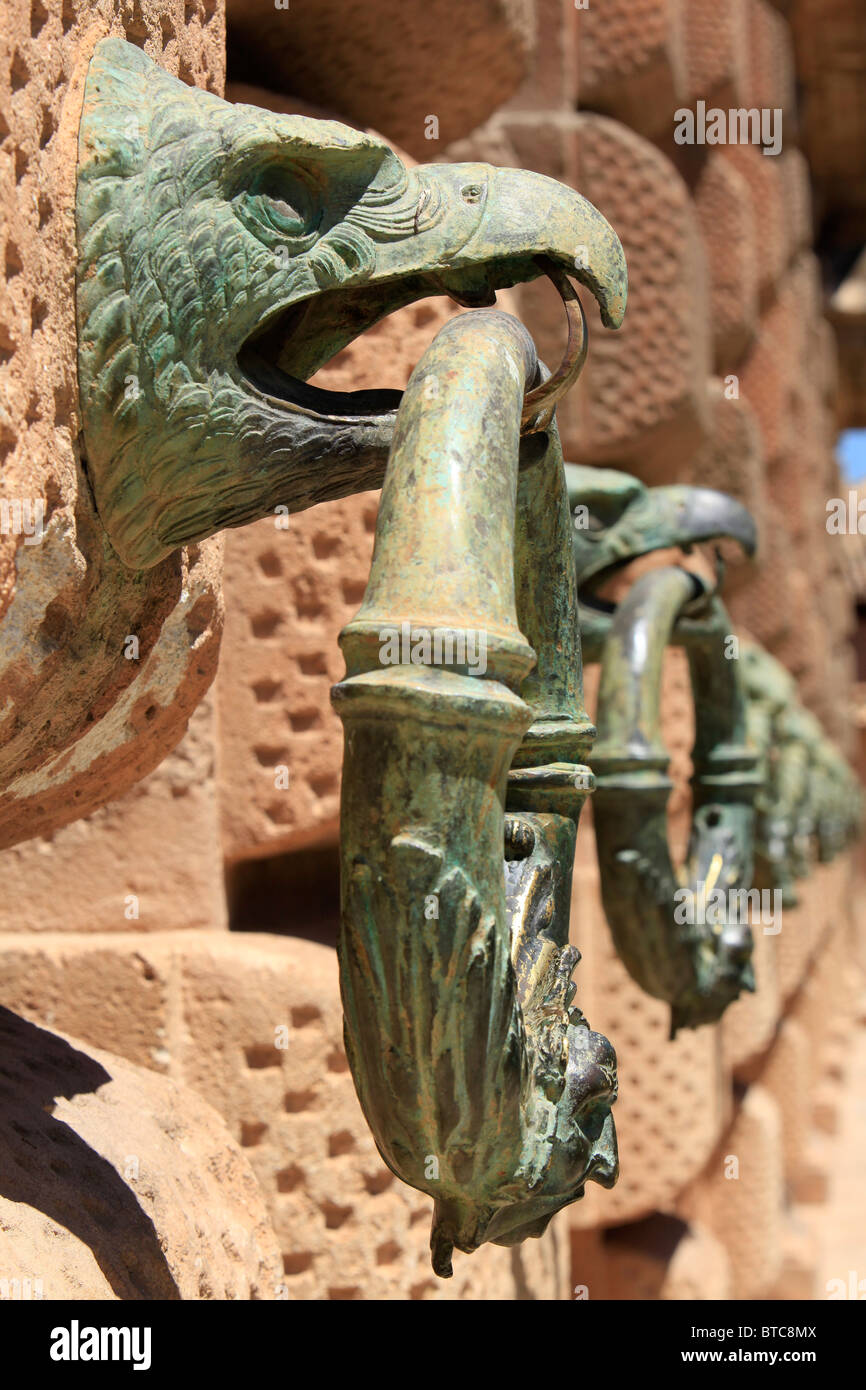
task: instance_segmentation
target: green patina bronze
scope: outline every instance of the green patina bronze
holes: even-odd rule
[[[405,1181],[434,1197],[432,1264],[439,1275],[450,1275],[452,1248],[470,1252],[486,1241],[509,1245],[542,1233],[554,1213],[582,1195],[588,1178],[611,1186],[618,1170],[611,1108],[616,1086],[615,1053],[571,1004],[577,951],[568,944],[570,883],[578,817],[593,780],[585,761],[595,732],[583,708],[571,533],[561,453],[555,427],[519,440],[523,393],[537,373],[532,343],[516,320],[484,310],[443,327],[414,372],[401,405],[380,507],[371,575],[362,607],[340,636],[348,673],[332,694],[346,735],[341,815],[342,915],[340,958],[347,1050],[361,1103],[386,1164]],[[440,636],[439,661],[430,645]]]
[[[747,701],[747,726],[751,742],[759,750],[762,785],[756,798],[755,867],[757,884],[781,891],[783,910],[795,907],[799,900],[795,879],[809,872],[809,863],[802,837],[808,782],[808,745],[802,736],[804,730],[798,728],[796,682],[786,668],[756,643],[744,640],[741,644],[742,675]]]
[[[583,281],[598,298],[604,323],[616,327],[625,309],[626,274],[621,245],[605,219],[580,195],[542,175],[478,164],[431,165],[408,169],[382,140],[342,125],[236,105],[178,81],[122,39],[99,42],[88,70],[80,131],[77,193],[79,385],[88,471],[98,510],[116,552],[131,568],[148,568],[178,547],[286,506],[291,511],[381,485],[400,393],[380,389],[343,394],[310,388],[305,380],[360,333],[394,309],[426,296],[446,294],[465,305],[493,304],[496,290],[542,274],[541,258]]]
[[[99,514],[118,555],[132,568],[150,567],[177,547],[285,506],[291,511],[384,483],[371,576],[361,610],[341,636],[348,672],[333,694],[346,734],[343,786],[340,965],[348,1054],[361,1102],[385,1162],[404,1180],[434,1196],[433,1263],[440,1275],[451,1272],[451,1251],[539,1235],[557,1209],[581,1196],[589,1178],[609,1186],[616,1178],[615,1053],[572,1004],[577,950],[568,944],[570,884],[578,817],[594,781],[585,760],[595,733],[583,708],[570,520],[552,404],[579,369],[586,348],[583,318],[565,272],[589,286],[609,327],[619,325],[626,302],[623,248],[605,219],[575,192],[539,175],[475,164],[406,167],[382,141],[344,126],[235,105],[183,85],[123,41],[105,40],[96,49],[86,83],[77,192],[79,375],[87,466]],[[345,345],[390,311],[428,295],[444,294],[469,307],[495,304],[495,290],[549,273],[567,304],[570,342],[563,365],[549,380],[522,325],[487,309],[451,321],[426,352],[405,393],[369,390],[347,395],[313,389],[305,380]]]
[[[719,493],[684,487],[652,488],[611,470],[564,468],[551,406],[582,363],[586,340],[565,272],[592,290],[608,327],[621,323],[627,290],[623,250],[606,220],[576,192],[539,175],[470,163],[407,168],[381,140],[341,125],[235,105],[176,81],[133,46],[111,38],[98,44],[88,73],[80,132],[77,197],[79,381],[88,477],[107,536],[125,565],[140,570],[223,528],[384,484],[371,575],[361,610],[340,636],[348,671],[332,695],[345,727],[340,958],[347,1050],[360,1100],[385,1163],[406,1182],[434,1197],[433,1268],[450,1275],[452,1251],[540,1235],[555,1212],[581,1196],[589,1178],[610,1187],[617,1175],[614,1050],[572,1004],[578,951],[567,942],[572,864],[580,810],[597,777],[596,823],[605,907],[626,966],[646,989],[671,1003],[674,1028],[714,1020],[751,980],[749,927],[736,923],[678,925],[674,910],[678,888],[737,888],[749,883],[758,784],[758,849],[785,883],[847,843],[860,812],[850,772],[760,653],[744,662],[749,700],[723,648],[731,626],[717,595],[675,565],[644,576],[616,610],[598,592],[617,567],[646,552],[730,535],[754,548],[749,514]],[[550,380],[518,322],[487,308],[448,323],[424,355],[405,391],[330,392],[308,386],[316,370],[387,313],[426,296],[445,294],[465,306],[493,305],[496,290],[549,273],[570,305],[567,361]],[[697,708],[693,827],[687,865],[676,875],[666,846],[667,756],[659,737],[659,680],[667,643],[686,647]],[[582,702],[581,631],[587,655],[603,661],[599,748]]]
[[[756,752],[746,742],[744,701],[736,663],[725,653],[732,623],[718,598],[696,595],[695,577],[679,567],[665,567],[641,577],[618,607],[603,652],[598,716],[600,740],[592,762],[598,784],[595,819],[603,899],[617,948],[630,972],[646,990],[670,1003],[672,1029],[715,1021],[743,989],[754,989],[748,909],[741,913],[737,894],[751,887],[755,795],[760,783]],[[661,740],[660,705],[661,668],[665,647],[675,639],[685,645],[690,667],[696,722],[692,784],[693,802],[692,825],[686,861],[678,874],[673,868],[667,843],[668,755]],[[681,615],[689,605],[702,604],[706,615],[688,631]],[[720,911],[710,895],[725,894]]]
[[[612,575],[628,563],[648,553],[669,548],[684,548],[723,537],[736,539],[748,554],[754,554],[756,543],[755,525],[748,511],[729,496],[715,490],[678,484],[650,487],[630,475],[614,470],[565,464],[569,502],[573,517],[573,554],[579,592],[581,637],[584,660],[599,660],[609,630],[614,606],[599,596],[599,590]]]
[[[760,785],[757,753],[747,743],[745,701],[736,661],[729,658],[730,619],[713,589],[680,566],[664,566],[638,579],[618,607],[604,601],[597,591],[618,568],[651,551],[691,545],[723,536],[736,538],[750,554],[756,546],[755,526],[747,511],[723,493],[680,485],[649,488],[625,474],[570,465],[566,467],[570,503],[574,512],[573,552],[580,597],[580,621],[585,654],[602,663],[598,710],[599,742],[591,760],[597,781],[594,812],[603,902],[617,949],[631,975],[647,992],[670,1003],[673,1029],[715,1021],[743,989],[754,989],[748,912],[720,910],[715,893],[740,905],[751,884],[755,795]],[[660,702],[662,663],[667,645],[684,645],[688,658],[695,704],[696,738],[693,753],[693,820],[686,862],[678,872],[671,862],[667,836],[668,755],[661,738]]]
[[[731,624],[717,596],[680,567],[662,568],[640,578],[618,608],[599,592],[617,571],[642,554],[733,536],[750,555],[755,550],[755,527],[747,511],[723,493],[682,485],[648,488],[637,479],[615,471],[565,465],[574,525],[573,552],[580,597],[580,625],[584,658],[603,661],[599,706],[600,741],[591,761],[599,783],[594,805],[604,906],[621,956],[635,979],[651,993],[671,1002],[673,1028],[714,1020],[743,988],[752,988],[749,887],[782,889],[782,909],[797,905],[796,879],[810,872],[812,861],[832,858],[860,832],[862,798],[854,773],[797,697],[795,678],[765,650],[743,638],[728,652]],[[697,725],[693,776],[694,815],[687,861],[678,873],[671,866],[666,836],[667,755],[660,741],[659,684],[664,647],[670,643],[684,646],[689,657]],[[734,920],[707,910],[705,922],[682,920],[683,888],[697,905],[718,890],[738,906]]]
[[[814,755],[816,790],[814,802],[818,862],[829,862],[861,837],[863,818],[863,795],[861,785],[853,770],[838,749],[826,736],[822,736],[814,746]]]
[[[747,723],[750,739],[760,752],[763,784],[756,801],[756,879],[762,886],[781,889],[783,909],[798,905],[797,879],[809,874],[815,859],[827,863],[859,836],[862,817],[862,796],[856,776],[839,751],[831,743],[817,719],[798,700],[796,681],[781,663],[754,642],[741,642],[741,663],[747,702]]]

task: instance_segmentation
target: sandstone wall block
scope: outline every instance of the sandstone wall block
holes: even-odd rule
[[[311,100],[360,125],[373,125],[419,159],[432,160],[445,145],[468,134],[516,90],[527,73],[535,42],[534,7],[530,0],[484,0],[484,4],[462,7],[457,31],[451,0],[431,0],[422,7],[405,5],[399,0],[348,3],[344,0],[321,0],[276,11],[271,0],[230,0],[226,8],[230,37],[242,77]],[[425,138],[431,116],[438,120],[435,140]]]
[[[186,1088],[73,1039],[45,1031],[2,1008],[0,1018],[3,1046],[0,1085],[2,1172],[0,1187],[4,1276],[41,1288],[41,1297],[63,1301],[92,1298],[125,1300],[270,1299],[281,1296],[282,1274],[275,1237],[253,1172],[216,1112]]]

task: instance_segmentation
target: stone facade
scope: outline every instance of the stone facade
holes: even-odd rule
[[[378,511],[374,492],[310,509],[282,529],[267,519],[180,554],[135,585],[103,541],[86,486],[76,418],[72,303],[74,146],[83,77],[93,44],[107,33],[125,35],[185,81],[223,92],[226,13],[210,0],[44,0],[18,8],[0,40],[5,279],[0,309],[0,477],[5,495],[47,496],[50,546],[38,568],[22,536],[0,535],[0,771],[7,770],[0,822],[2,1006],[194,1091],[218,1113],[258,1180],[279,1250],[279,1278],[289,1299],[559,1299],[585,1285],[591,1298],[822,1297],[808,1213],[826,1199],[863,963],[854,856],[816,867],[778,937],[756,932],[757,993],[734,1004],[721,1024],[668,1038],[667,1007],[641,993],[617,959],[601,905],[590,807],[579,830],[572,917],[579,1005],[618,1050],[621,1180],[560,1214],[542,1240],[457,1258],[450,1283],[429,1272],[430,1199],[402,1185],[380,1161],[355,1097],[343,1047],[332,921],[320,895],[334,901],[342,739],[327,693],[343,672],[336,635],[361,603]],[[763,0],[624,0],[579,10],[568,0],[498,0],[479,7],[458,59],[451,43],[453,5],[323,3],[287,9],[228,0],[229,97],[374,127],[419,160],[478,159],[527,167],[572,183],[602,210],[620,234],[630,266],[630,306],[621,332],[605,332],[592,312],[589,364],[558,415],[568,458],[627,469],[649,483],[685,481],[723,488],[747,503],[759,522],[762,549],[753,565],[732,556],[725,590],[737,632],[757,638],[797,676],[801,697],[850,756],[856,753],[852,649],[856,564],[824,527],[825,499],[842,493],[832,447],[837,426],[856,417],[850,384],[838,415],[834,337],[826,316],[809,199],[835,197],[866,156],[866,129],[843,162],[827,130],[833,111],[828,59],[809,45],[821,7],[806,0],[775,8]],[[400,385],[454,305],[435,299],[404,309],[345,350],[316,379],[329,388]],[[783,153],[766,158],[757,147],[688,147],[674,143],[674,109],[700,100],[782,110]],[[688,828],[692,711],[684,661],[670,653],[662,699],[675,788],[669,811],[672,847],[682,853]],[[562,352],[561,308],[545,283],[502,298],[523,318],[551,366]],[[863,374],[862,302],[832,309],[843,334],[845,383]],[[141,662],[124,659],[126,635],[140,636]],[[84,670],[76,639],[83,630],[95,655]],[[831,6],[841,29],[854,4]],[[586,669],[590,711],[599,673]],[[224,1296],[225,1283],[187,1296]]]

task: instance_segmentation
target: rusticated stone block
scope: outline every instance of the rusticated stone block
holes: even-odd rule
[[[454,49],[456,15],[451,0],[431,0],[422,7],[403,4],[401,0],[325,1],[276,9],[272,0],[230,0],[226,10],[236,78],[292,93],[325,106],[362,126],[372,125],[420,159],[434,159],[436,150],[469,133],[514,93],[527,72],[535,41],[534,8],[530,0],[487,0],[481,5],[463,7],[459,19],[459,54]],[[435,140],[424,137],[432,115],[439,122]]]
[[[823,315],[823,292],[820,262],[811,250],[803,250],[791,260],[779,289],[777,302],[769,307],[762,321],[770,336],[775,337],[780,345],[788,343],[790,359],[797,375],[808,374],[813,365],[810,355],[813,334]],[[833,437],[828,435],[823,441],[829,445],[833,442]],[[818,372],[817,380],[823,383],[823,376]]]
[[[13,78],[0,99],[3,148],[0,171],[4,250],[0,304],[0,488],[4,502],[27,504],[31,535],[14,528],[0,533],[0,847],[55,829],[119,794],[151,770],[176,745],[215,671],[221,623],[218,540],[179,553],[143,576],[124,569],[105,539],[79,458],[74,305],[75,239],[74,203],[78,129],[87,66],[94,44],[109,33],[129,37],[158,62],[187,81],[220,92],[225,62],[222,4],[213,4],[189,14],[166,0],[121,7],[107,0],[72,5],[48,0],[36,6],[7,7],[0,43],[0,67]],[[32,526],[36,505],[42,508],[43,534],[37,544]],[[128,636],[139,641],[139,659],[129,659]]]
[[[578,97],[578,33],[580,13],[572,0],[534,0],[536,39],[526,78],[507,104],[508,109],[548,110],[553,109],[573,110]]]
[[[248,1163],[214,1110],[186,1088],[76,1040],[43,1030],[0,1008],[3,1065],[0,1073],[0,1156],[3,1172],[0,1218],[3,1281],[29,1285],[29,1296],[58,1300],[191,1300],[272,1299],[280,1297],[284,1275],[265,1203]]]
[[[755,376],[754,363],[744,375],[744,390],[753,397],[756,393],[767,433],[770,493],[785,517],[787,528],[795,547],[793,558],[812,575],[823,570],[826,547],[826,461],[832,458],[835,427],[823,393],[822,374],[814,375],[810,354],[815,351],[816,329],[822,315],[820,270],[815,257],[805,252],[795,260],[784,277],[778,297],[761,319],[761,333],[765,340],[762,351],[773,357],[774,379],[762,386]]]
[[[614,1113],[621,1156],[626,1156],[617,1185],[609,1192],[597,1191],[588,1183],[586,1196],[569,1217],[574,1226],[584,1227],[630,1221],[673,1203],[677,1193],[699,1172],[715,1144],[726,1117],[727,1103],[717,1029],[682,1030],[674,1041],[670,1041],[670,1006],[643,993],[627,974],[613,948],[597,896],[597,879],[583,866],[575,878],[573,939],[584,956],[577,972],[578,1000],[594,1027],[613,1040],[617,1055],[620,1090]]]
[[[737,107],[743,104],[747,81],[748,0],[729,0],[721,6],[714,0],[686,0],[682,7],[688,101],[705,100],[708,106]]]
[[[124,795],[45,839],[32,839],[0,853],[0,874],[6,890],[0,902],[0,932],[46,933],[157,931],[187,927],[214,928],[225,924],[226,916],[214,769],[214,735],[212,703],[208,699],[193,715],[187,736],[161,766]],[[80,884],[83,891],[69,892],[71,883]]]
[[[827,1202],[831,1183],[832,1149],[828,1141],[823,1136],[809,1135],[799,1169],[791,1185],[792,1198],[798,1203],[805,1205],[822,1205]]]
[[[749,188],[756,226],[760,229],[757,239],[759,291],[766,295],[776,286],[791,255],[792,243],[792,232],[786,220],[785,180],[779,165],[779,157],[765,157],[757,146],[730,144],[719,147],[725,157],[742,176]]]
[[[692,458],[686,480],[694,484],[718,489],[731,495],[748,508],[755,520],[759,539],[758,563],[760,563],[767,527],[766,496],[761,439],[753,413],[746,399],[739,395],[737,378],[713,378],[708,383],[711,417],[711,432],[706,442]],[[725,561],[724,599],[729,606],[733,594],[743,592],[747,597],[756,572],[756,561],[747,557],[736,543],[723,540],[717,543]]]
[[[136,932],[113,940],[0,938],[0,952],[13,1001],[42,1026],[74,1023],[77,1033],[187,1085],[217,1109],[249,1161],[264,1194],[281,1253],[280,1297],[292,1299],[470,1299],[559,1298],[566,1289],[567,1218],[559,1217],[547,1235],[511,1251],[492,1246],[456,1260],[453,1280],[437,1281],[429,1265],[430,1199],[399,1182],[382,1163],[358,1104],[344,1050],[336,952],[303,939],[254,934],[165,932],[148,937]]]
[[[809,1053],[809,1085],[813,1092],[826,1078],[841,1080],[846,1045],[855,1010],[861,971],[850,969],[856,945],[852,941],[852,891],[856,892],[847,856],[829,863],[817,865],[813,876],[822,905],[813,937],[809,971],[798,983],[800,987],[791,1007],[792,1014],[808,1036],[814,1041]]]
[[[146,937],[136,931],[114,937],[44,934],[36,938],[6,933],[0,938],[0,955],[4,983],[3,1000],[13,1011],[45,1027],[86,1038],[87,1042],[149,1069],[167,1073],[171,1062],[169,1043],[170,1004],[174,983],[171,949],[162,933]]]
[[[515,166],[543,174],[579,189],[580,168],[579,163],[579,134],[582,118],[574,113],[547,112],[537,113],[507,111],[491,120],[483,130],[491,129],[503,132],[513,153],[513,162]]]
[[[821,876],[821,866],[814,866],[811,876],[797,881],[798,906],[785,912],[783,930],[777,939],[777,951],[780,991],[784,1002],[788,1001],[799,988],[805,975],[819,924],[823,927],[826,921],[824,914],[828,905],[815,886]]]
[[[794,1188],[807,1165],[806,1152],[811,1120],[810,1089],[808,1084],[810,1040],[801,1026],[792,1018],[782,1020],[760,1073],[760,1084],[774,1099],[778,1107],[781,1123],[783,1160],[786,1180]]]
[[[852,896],[851,867],[846,855],[828,863],[815,863],[810,877],[800,882],[802,905],[797,909],[800,931],[780,934],[780,979],[784,998],[795,996],[791,1011],[811,1039],[824,1039],[831,1021],[842,1012],[845,995],[844,960],[850,948],[845,930],[850,920]],[[822,1076],[821,1050],[819,1044],[810,1050],[809,1084],[814,1087]]]
[[[518,167],[519,162],[503,118],[495,116],[473,131],[471,135],[448,146],[444,153],[447,162],[481,162],[500,167]],[[517,112],[513,117],[514,121],[525,122],[532,131],[540,118],[534,113]]]
[[[453,1281],[436,1280],[429,1266],[430,1199],[400,1183],[383,1164],[358,1106],[342,1043],[342,1018],[335,951],[304,940],[212,935],[206,948],[184,953],[181,1006],[186,1038],[179,1053],[179,1072],[202,1096],[215,1102],[244,1149],[266,1195],[282,1251],[289,1298],[440,1299],[554,1298],[564,1293],[564,1253],[555,1231],[512,1252],[491,1246],[456,1260]]]
[[[840,1126],[840,1112],[845,1099],[845,1089],[840,1078],[824,1079],[815,1089],[812,1110],[812,1122],[815,1128],[823,1134],[834,1135],[838,1133]]]
[[[603,1248],[603,1231],[599,1228],[578,1229],[573,1224],[569,1231],[569,1241],[571,1261],[571,1295],[574,1299],[598,1301],[607,1297],[606,1266]]]
[[[782,110],[784,144],[791,148],[797,141],[797,130],[795,88],[795,65],[792,35],[787,21],[768,0],[748,0],[747,81],[749,105],[761,109]]]
[[[866,352],[863,347],[866,342],[866,256],[861,267],[860,263],[832,298],[830,306],[830,318],[832,323],[836,350],[838,380],[835,404],[839,429],[866,429]],[[864,280],[864,290],[848,283],[855,278]],[[858,296],[863,293],[863,305],[853,301],[852,291]]]
[[[810,246],[813,238],[812,205],[809,165],[803,152],[789,145],[778,158],[777,165],[781,174],[786,226],[792,253],[796,254]]]
[[[794,443],[793,424],[789,407],[789,386],[792,364],[795,359],[793,345],[783,342],[764,317],[752,347],[739,369],[738,375],[742,392],[752,409],[761,435],[763,455],[768,465],[776,459],[783,458]]]
[[[810,359],[814,364],[815,380],[820,389],[824,401],[830,408],[835,408],[840,390],[840,350],[836,333],[829,318],[820,317],[812,326],[809,353]],[[834,410],[834,419],[837,427],[847,428],[845,421],[836,419]]]
[[[344,665],[337,641],[339,631],[359,607],[369,568],[378,501],[376,492],[313,508],[293,519],[285,532],[267,519],[232,533],[226,547],[226,643],[217,683],[220,741],[220,813],[224,854],[229,861],[265,851],[278,852],[295,842],[336,837],[342,752],[340,723],[330,709],[329,688],[342,677]]]
[[[753,922],[753,964],[756,981],[755,993],[741,995],[725,1012],[721,1021],[721,1030],[725,1068],[733,1073],[750,1072],[755,1060],[768,1046],[776,1026],[780,1005],[775,937],[764,933],[764,923]],[[782,931],[785,927],[786,913],[782,921]]]
[[[763,524],[759,539],[759,551],[747,583],[730,593],[728,605],[735,628],[745,627],[756,639],[773,652],[791,633],[794,617],[787,595],[791,572],[789,545],[782,517],[773,503],[766,499],[763,511]]]
[[[682,7],[677,0],[609,0],[603,5],[591,4],[579,11],[579,95],[581,107],[609,115],[647,136],[657,136],[672,128],[674,109],[681,104],[686,92],[685,48],[682,27]]]
[[[694,187],[695,207],[706,251],[710,285],[710,312],[716,370],[722,375],[726,369],[733,370],[756,332],[758,313],[759,221],[745,180],[735,166],[716,149],[712,149],[704,162]]]
[[[616,332],[600,329],[591,307],[589,313],[591,345],[588,360],[576,389],[559,405],[558,418],[566,454],[579,462],[612,465],[630,470],[648,482],[670,481],[671,459],[686,459],[707,435],[709,417],[705,386],[711,360],[705,263],[698,221],[688,190],[667,159],[649,143],[617,123],[600,116],[581,115],[577,127],[577,186],[608,217],[622,241],[629,267],[629,307],[623,327]],[[534,330],[537,305],[546,288],[534,284],[520,290],[521,312]],[[561,351],[561,328],[558,348],[541,338],[543,356],[553,357]]]
[[[737,1300],[765,1297],[781,1275],[784,1222],[784,1177],[781,1122],[774,1099],[760,1086],[748,1087],[732,1124],[704,1173],[683,1196],[677,1209],[687,1220],[705,1225],[727,1250],[731,1271],[731,1298]]]
[[[782,1263],[779,1277],[769,1295],[773,1300],[810,1301],[818,1296],[817,1281],[818,1241],[802,1220],[793,1213],[789,1213],[784,1228],[782,1240]]]
[[[790,572],[787,579],[785,593],[792,612],[799,616],[784,637],[775,644],[773,653],[794,675],[798,683],[798,694],[803,703],[820,717],[820,711],[827,705],[827,693],[821,689],[826,676],[827,635],[822,623],[820,609],[811,601],[816,575],[798,567]],[[788,537],[794,563],[800,566],[805,563],[797,554],[793,535],[789,530]]]

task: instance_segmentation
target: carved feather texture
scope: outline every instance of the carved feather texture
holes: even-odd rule
[[[109,39],[98,45],[88,77],[77,192],[79,377],[90,473],[98,506],[122,559],[135,566],[151,565],[180,544],[252,519],[281,502],[292,508],[380,483],[385,460],[383,447],[359,451],[356,430],[331,426],[251,394],[237,368],[236,352],[267,313],[298,296],[364,279],[377,264],[376,236],[397,237],[411,224],[420,196],[408,173],[383,143],[342,127],[230,104],[172,78],[132,45]],[[332,209],[323,235],[301,238],[295,254],[285,256],[286,242],[243,215],[244,197],[259,176],[292,158],[320,165],[323,196],[345,200],[342,219]],[[340,155],[353,176],[340,183]],[[389,172],[383,187],[375,181],[383,166]]]

